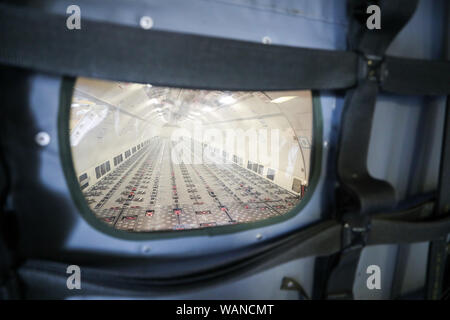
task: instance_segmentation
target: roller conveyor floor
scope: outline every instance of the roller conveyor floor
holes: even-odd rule
[[[89,204],[98,218],[117,229],[133,232],[142,232],[193,229],[257,221],[285,214],[299,202],[299,196],[286,190],[253,172],[234,163],[219,163],[210,159],[202,164],[187,164],[172,161],[172,141],[156,138],[123,162],[84,193]],[[184,148],[183,152],[192,153]]]

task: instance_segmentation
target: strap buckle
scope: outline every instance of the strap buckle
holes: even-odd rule
[[[353,215],[348,219],[344,219],[343,225],[342,240],[342,249],[344,252],[358,249],[362,249],[366,245],[371,228],[371,223],[370,216],[367,214],[363,215]]]
[[[360,81],[364,80],[374,81],[381,84],[388,74],[384,60],[383,56],[374,55],[361,53],[359,56],[359,61],[358,76]]]

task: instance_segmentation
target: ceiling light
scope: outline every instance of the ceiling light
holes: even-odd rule
[[[92,104],[80,103],[75,103],[71,104],[72,109],[73,108],[82,107],[88,106],[92,106]]]
[[[235,102],[236,100],[231,96],[224,96],[219,99],[219,102],[222,104],[231,104]]]
[[[203,108],[202,111],[206,112],[210,112],[213,111],[213,108],[207,106]]]
[[[292,99],[296,98],[296,96],[283,96],[285,97],[281,97],[271,100],[272,103],[276,103],[278,104],[283,103]]]

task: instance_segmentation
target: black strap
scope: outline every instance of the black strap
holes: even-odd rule
[[[0,64],[22,67],[40,71],[69,76],[80,76],[122,81],[137,82],[176,87],[228,90],[263,90],[338,89],[355,87],[358,77],[358,54],[354,52],[325,50],[261,44],[234,40],[141,29],[116,24],[83,19],[82,30],[67,30],[65,11],[61,15],[51,14],[39,9],[0,4]],[[436,94],[449,93],[450,63],[387,57],[378,69],[383,71],[379,76],[382,90],[401,93],[411,93]],[[389,10],[383,9],[383,26],[381,30],[371,31],[370,36],[363,35],[364,43],[377,43],[377,52],[384,48],[381,44],[397,27],[390,27]],[[366,52],[366,45],[359,47],[350,47],[357,52]],[[399,13],[403,14],[405,9],[411,10],[411,5],[404,5]],[[392,6],[391,1],[387,1],[387,6]],[[404,72],[409,72],[406,79]]]
[[[420,95],[428,94],[431,95],[444,95],[448,93],[450,86],[450,80],[447,78],[450,73],[450,64],[446,61],[428,61],[416,59],[411,59],[391,57],[387,56],[384,60],[381,72],[390,74],[381,80],[381,90],[389,92],[401,94]]]
[[[13,263],[12,254],[11,250],[7,246],[3,238],[0,238],[0,300],[13,299],[18,299],[20,296],[18,279],[16,273],[15,267]]]
[[[388,182],[371,177],[367,164],[367,159],[375,104],[380,84],[388,77],[384,55],[388,46],[400,30],[412,16],[417,5],[417,1],[399,0],[380,1],[380,6],[383,18],[383,28],[370,30],[366,26],[366,19],[361,14],[361,8],[366,9],[370,1],[359,1],[349,0],[348,5],[350,20],[348,39],[350,48],[362,53],[359,62],[359,76],[360,80],[356,89],[347,92],[343,113],[341,137],[337,162],[337,171],[340,182],[340,186],[337,193],[339,217],[343,224],[342,243],[342,251],[336,256],[334,265],[330,271],[327,286],[327,299],[353,299],[353,285],[359,258],[363,248],[368,242],[368,236],[372,234],[374,226],[371,222],[371,215],[382,210],[390,210],[396,203],[395,190]]]
[[[446,262],[449,253],[447,249],[448,242],[447,241],[448,236],[444,236],[436,240],[431,242],[429,247],[427,271],[426,286],[426,299],[441,299],[443,290],[444,277]],[[450,94],[447,98],[446,104],[444,128],[441,152],[440,169],[440,173],[437,199],[434,213],[437,217],[445,215],[450,212]],[[444,33],[445,39],[445,57],[450,61],[450,3],[447,3],[446,13],[446,23],[447,27]]]
[[[81,76],[188,88],[234,90],[335,89],[354,86],[356,79],[357,55],[351,52],[309,49],[283,46],[267,45],[241,41],[159,31],[139,29],[110,23],[91,21],[83,18],[82,30],[67,30],[66,25],[66,16],[59,16],[28,8],[17,8],[0,4],[0,63],[71,76]]]
[[[231,261],[217,268],[191,274],[156,278],[149,275],[143,275],[141,267],[134,273],[123,269],[113,270],[115,264],[113,260],[102,261],[95,258],[92,264],[81,263],[77,261],[58,262],[35,260],[28,260],[21,269],[57,274],[66,277],[66,268],[68,264],[75,264],[80,265],[83,271],[83,283],[95,283],[105,287],[132,289],[137,291],[150,289],[155,290],[173,290],[177,285],[185,289],[219,283],[229,280],[236,280],[274,267],[292,260],[310,256],[325,256],[340,252],[342,226],[334,221],[325,221],[297,232],[288,237],[274,241],[263,247],[250,249],[245,258]],[[402,221],[396,221],[380,219],[373,219],[372,231],[368,240],[368,245],[375,245],[389,243],[413,243],[436,239],[450,232],[450,218],[446,217],[428,222]],[[354,268],[350,255],[346,256],[350,268]],[[152,261],[152,267],[155,268],[158,261]],[[164,260],[163,264],[167,267],[170,261]],[[336,292],[336,298],[343,292]],[[420,206],[414,210],[423,210]],[[118,257],[122,262],[124,257]],[[180,263],[178,260],[173,263]]]
[[[445,264],[447,256],[447,236],[445,235],[440,238],[430,243],[429,252],[426,291],[426,297],[433,300],[440,299],[442,292],[442,288]],[[447,215],[450,211],[450,98],[447,99],[445,122],[441,162],[439,185],[439,193],[436,208],[435,215],[440,216]]]
[[[4,161],[3,154],[0,153],[0,300],[9,299],[15,299],[19,298],[19,286],[17,280],[15,269],[15,263],[14,248],[11,248],[11,237],[8,237],[11,229],[8,213],[5,209],[6,200],[10,187],[10,180],[9,173]]]
[[[378,90],[378,86],[376,82],[368,80],[363,80],[357,88],[347,94],[342,122],[342,128],[338,158],[338,174],[344,190],[338,196],[338,200],[341,201],[339,206],[342,210],[364,214],[388,209],[395,204],[395,197],[394,190],[388,182],[379,180],[371,177],[368,170],[367,161],[372,122]],[[355,202],[351,203],[344,197],[352,197]]]
[[[448,217],[422,222],[424,221],[419,222],[384,220],[374,219],[372,222],[372,229],[368,237],[367,245],[371,245],[405,243],[415,243],[439,239],[441,237],[448,235],[450,232],[450,218]]]

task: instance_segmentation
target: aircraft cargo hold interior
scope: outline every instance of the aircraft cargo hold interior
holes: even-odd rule
[[[253,316],[277,319],[291,317],[310,305],[314,312],[325,310],[308,301],[331,300],[338,311],[336,300],[450,300],[450,0],[195,0],[95,0],[0,1],[0,300],[13,300],[12,312],[22,311],[14,300],[52,300],[111,301],[111,308],[101,307],[103,316],[107,308],[116,315],[123,300],[139,300],[147,314],[179,319],[190,318],[226,319]],[[341,311],[349,313],[347,302]]]
[[[286,214],[302,200],[308,186],[312,137],[312,95],[310,91],[270,92],[228,92],[156,87],[147,84],[121,83],[79,78],[76,83],[71,107],[70,134],[73,161],[81,189],[88,204],[98,219],[117,229],[133,232],[184,230],[252,222]]]

